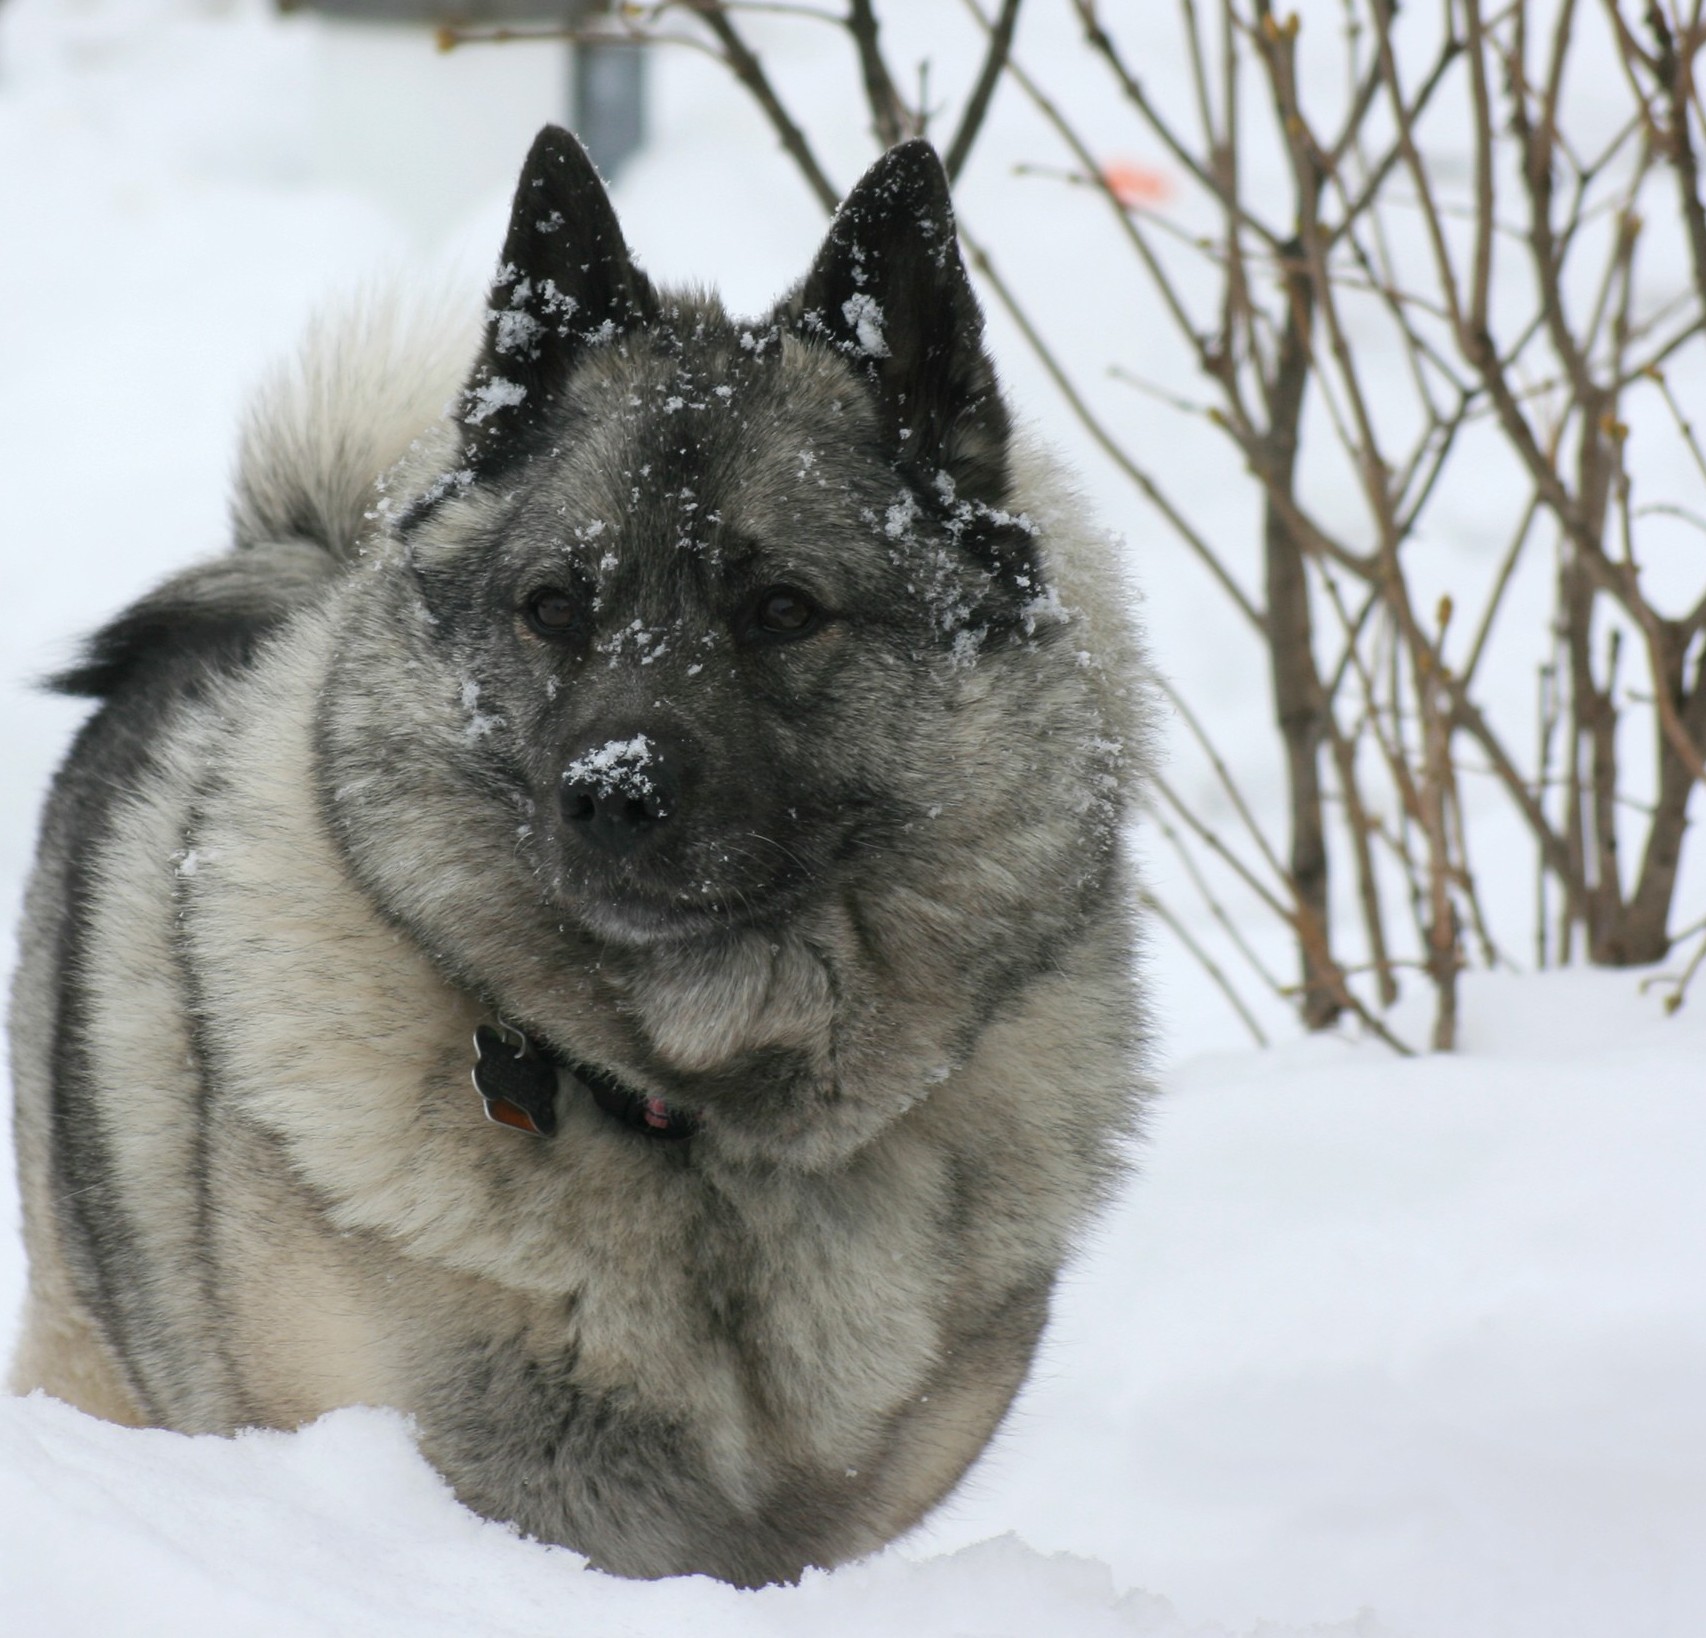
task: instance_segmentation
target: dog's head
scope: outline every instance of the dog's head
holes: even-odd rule
[[[961,261],[942,167],[922,142],[892,149],[850,193],[803,282],[760,321],[734,321],[711,296],[656,291],[631,260],[598,177],[572,137],[547,129],[524,169],[478,356],[450,412],[391,486],[392,513],[329,609],[330,670],[316,676],[322,807],[354,875],[377,905],[463,987],[654,1094],[685,1102],[727,1154],[817,1165],[849,1152],[952,1074],[1003,997],[1060,965],[1089,925],[1117,921],[1120,728],[1109,722],[1090,623],[1063,609],[1038,528],[1019,509],[1010,430]]]
[[[516,810],[519,847],[551,902],[597,938],[644,946],[775,924],[941,804],[957,763],[951,718],[971,672],[990,651],[1035,641],[1048,620],[1032,528],[1009,512],[1009,427],[956,241],[945,176],[929,145],[913,141],[887,153],[848,196],[804,282],[761,321],[733,321],[710,296],[660,294],[633,262],[598,176],[572,136],[547,127],[523,169],[479,355],[455,410],[456,452],[397,522],[435,645],[456,658],[467,755]]]

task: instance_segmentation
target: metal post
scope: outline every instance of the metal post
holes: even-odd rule
[[[577,43],[572,52],[571,124],[604,179],[613,181],[644,139],[645,49],[621,38]]]

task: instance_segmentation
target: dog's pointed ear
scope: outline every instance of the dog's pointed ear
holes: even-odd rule
[[[1006,498],[1010,423],[983,340],[983,319],[959,253],[947,178],[933,147],[919,139],[890,148],[871,168],[842,203],[806,281],[785,309],[801,334],[827,341],[870,374],[898,462],[928,481],[946,472],[961,497],[1000,506]]]
[[[580,142],[565,129],[547,124],[533,142],[519,178],[499,269],[490,293],[484,342],[457,409],[469,465],[484,475],[527,453],[548,426],[550,408],[579,357],[588,350],[656,317],[656,294],[630,256],[605,187]]]

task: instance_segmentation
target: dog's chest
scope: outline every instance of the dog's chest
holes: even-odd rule
[[[798,1458],[829,1460],[866,1442],[896,1407],[916,1397],[940,1359],[940,1253],[929,1207],[935,1191],[904,1174],[931,1168],[878,1157],[833,1177],[710,1178],[691,1161],[663,1165],[642,1138],[613,1134],[635,1160],[657,1159],[664,1176],[656,1189],[611,1191],[593,1212],[578,1214],[578,1276],[565,1301],[534,1305],[545,1326],[539,1341],[572,1358],[577,1390],[613,1395],[750,1446],[784,1446]]]

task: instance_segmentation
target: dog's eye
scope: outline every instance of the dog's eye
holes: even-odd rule
[[[792,587],[780,585],[768,588],[759,595],[754,606],[752,624],[756,631],[770,637],[786,639],[804,636],[815,630],[821,619],[821,611],[808,595]]]
[[[538,634],[549,637],[561,637],[574,631],[581,617],[582,602],[570,593],[558,588],[546,588],[532,594],[523,605],[523,615],[528,625]]]

